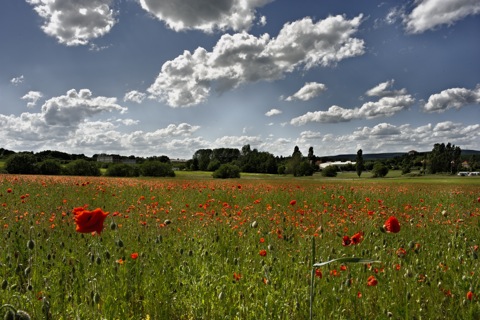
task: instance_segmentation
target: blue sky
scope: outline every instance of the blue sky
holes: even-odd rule
[[[450,142],[464,149],[480,149],[480,1],[474,0],[363,1],[329,0],[186,0],[3,0],[0,5],[0,147],[16,151],[56,150],[91,155],[101,153],[144,156],[166,155],[172,158],[190,158],[196,150],[206,148],[240,148],[245,145],[280,156],[291,155],[296,145],[306,155],[310,146],[318,156],[354,153],[361,148],[364,153],[422,151],[430,151],[435,143]]]

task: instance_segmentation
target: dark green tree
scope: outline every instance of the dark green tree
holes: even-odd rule
[[[364,164],[363,153],[362,149],[360,149],[357,151],[356,160],[356,165],[355,163],[356,168],[356,172],[359,178],[360,178],[361,175],[364,169]]]
[[[142,163],[140,167],[140,172],[143,176],[156,177],[175,177],[175,172],[174,172],[171,164],[169,163],[162,162],[158,161],[147,161],[143,163]]]
[[[13,174],[32,174],[36,173],[36,160],[35,156],[31,153],[17,153],[9,156],[5,163],[5,169],[8,173]]]
[[[240,178],[240,169],[238,166],[230,164],[222,164],[217,170],[213,172],[212,176],[215,178],[225,179],[230,178]]]
[[[374,165],[372,171],[373,177],[375,178],[384,177],[388,174],[389,170],[387,166],[383,163],[379,161],[376,161]]]
[[[38,164],[38,173],[44,175],[57,175],[61,174],[62,170],[62,167],[59,161],[54,159],[47,159]]]
[[[96,162],[89,161],[82,159],[78,159],[67,164],[64,169],[64,173],[67,175],[84,176],[100,176],[101,174]]]

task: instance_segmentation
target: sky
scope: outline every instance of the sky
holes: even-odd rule
[[[144,157],[166,155],[172,159],[191,159],[196,149],[241,148],[245,145],[280,156],[290,156],[296,145],[305,156],[311,146],[316,156],[354,154],[361,148],[364,154],[387,152],[430,151],[435,143],[451,143],[463,149],[480,150],[480,0],[355,1],[343,0],[1,0],[0,8],[0,147],[18,152],[53,150],[90,156],[102,153]]]

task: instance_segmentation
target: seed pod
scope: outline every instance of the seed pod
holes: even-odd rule
[[[95,304],[98,304],[100,301],[100,296],[98,292],[95,292],[94,297],[93,295],[93,300]]]
[[[13,310],[9,309],[5,314],[4,316],[4,320],[15,320],[15,312]]]
[[[8,283],[7,279],[4,279],[1,284],[2,291],[3,290],[5,290],[7,288],[8,284]]]
[[[31,320],[31,319],[30,315],[26,312],[22,310],[17,310],[16,314],[15,315],[15,320]]]

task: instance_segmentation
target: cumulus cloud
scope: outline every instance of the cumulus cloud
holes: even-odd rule
[[[358,29],[362,19],[362,14],[350,20],[341,15],[328,17],[315,23],[312,19],[307,18],[284,25],[276,38],[272,38],[267,34],[257,37],[244,32],[231,35],[227,33],[221,37],[210,53],[201,46],[192,52],[186,51],[175,59],[164,63],[159,74],[154,82],[147,90],[150,98],[165,102],[172,107],[186,107],[202,103],[209,97],[212,86],[217,92],[224,92],[245,83],[263,80],[270,81],[282,78],[285,73],[289,73],[300,67],[308,69],[319,66],[331,66],[346,58],[357,56],[364,53],[364,44],[363,40],[352,37]]]
[[[28,108],[32,108],[37,105],[38,100],[42,98],[43,96],[41,92],[35,91],[30,91],[20,99],[25,100],[29,100],[28,104],[27,102],[27,106]]]
[[[298,100],[307,101],[316,97],[319,95],[327,89],[325,85],[321,83],[312,82],[308,82],[299,90],[294,94],[293,95],[286,98],[285,100],[288,101]]]
[[[115,17],[115,13],[112,8],[112,0],[91,0],[87,1],[69,0],[25,0],[34,7],[34,9],[44,21],[41,29],[48,35],[56,38],[59,42],[68,46],[84,45],[88,44],[90,40],[103,36],[109,32],[116,22]]]
[[[278,115],[282,113],[282,111],[277,109],[272,109],[265,113],[265,115],[269,117],[276,115]]]
[[[66,126],[67,127],[75,126],[82,122],[86,118],[91,117],[102,112],[108,112],[115,111],[126,112],[126,108],[122,107],[116,103],[116,98],[105,97],[101,96],[97,97],[93,97],[91,91],[87,89],[81,89],[78,93],[75,89],[71,89],[65,95],[48,99],[42,107],[42,114],[43,118],[48,125]]]
[[[384,97],[375,102],[366,102],[361,107],[352,109],[347,109],[337,106],[332,106],[326,111],[322,111],[308,112],[301,116],[291,119],[290,124],[297,126],[303,125],[309,122],[330,123],[348,122],[357,119],[369,119],[383,117],[389,117],[411,106],[415,101],[411,95],[400,95],[393,97]]]
[[[256,19],[256,8],[261,7],[274,0],[182,0],[181,2],[174,0],[165,0],[161,1],[155,0],[140,0],[140,4],[142,8],[166,24],[170,28],[177,31],[191,29],[195,29],[207,32],[211,32],[215,30],[225,30],[230,29],[236,31],[248,30],[252,26]],[[260,18],[260,24],[265,22],[265,18]]]
[[[21,75],[20,76],[12,78],[10,81],[13,85],[17,85],[23,83],[24,81],[24,77],[25,76]]]
[[[124,102],[131,101],[139,104],[143,102],[147,95],[144,93],[134,90],[133,91],[127,92],[124,97]]]
[[[429,112],[443,112],[447,110],[452,108],[459,109],[467,105],[476,104],[480,104],[480,84],[474,90],[470,90],[465,88],[452,88],[444,90],[439,93],[431,95],[428,100],[428,101],[423,107],[424,111]]]
[[[419,0],[415,2],[416,6],[411,13],[405,16],[404,21],[407,31],[411,33],[422,33],[426,31],[437,27],[444,24],[451,25],[460,20],[470,15],[475,15],[480,13],[480,2],[476,0]]]
[[[402,95],[406,94],[406,89],[396,90],[389,90],[393,85],[394,84],[394,80],[393,79],[379,84],[373,88],[367,91],[366,94],[368,96],[378,96],[382,97],[387,96],[393,96]]]

